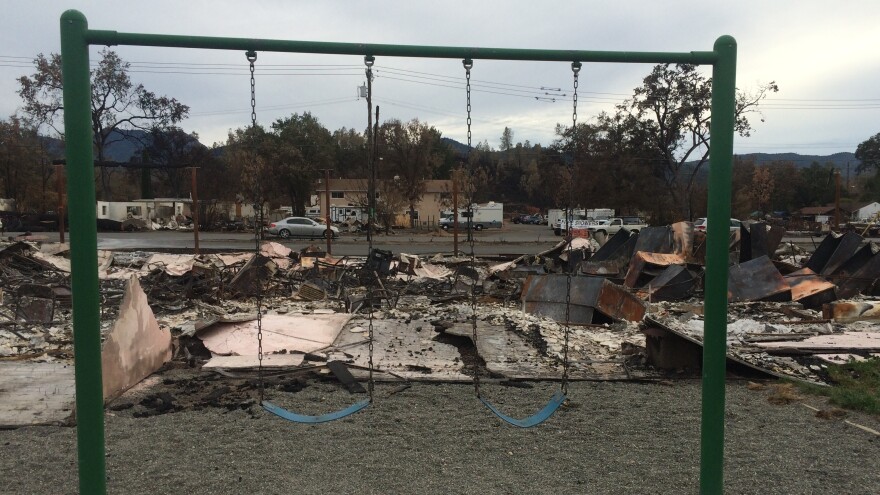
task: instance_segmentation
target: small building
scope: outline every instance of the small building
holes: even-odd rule
[[[253,204],[240,201],[222,201],[218,200],[208,201],[204,201],[200,200],[200,209],[203,213],[209,210],[216,216],[224,220],[233,220],[254,219],[256,210]],[[210,206],[205,206],[205,204],[210,204]]]
[[[834,205],[824,205],[826,206],[805,207],[800,209],[799,212],[803,220],[822,224],[833,223],[837,209]],[[844,222],[851,217],[851,212],[843,207],[841,207],[838,214],[841,222]]]
[[[148,227],[155,223],[162,225],[174,221],[178,222],[187,217],[191,217],[192,200],[188,198],[157,198],[153,199],[140,199],[124,202],[96,201],[96,215],[99,220],[110,220],[120,222],[135,219],[143,220]]]
[[[852,215],[852,220],[858,222],[865,222],[870,220],[880,213],[880,202],[874,202],[858,204],[854,205]]]
[[[343,222],[355,220],[365,221],[366,206],[368,195],[368,179],[330,179],[328,188],[320,179],[314,189],[318,200],[314,208],[318,209],[320,218],[324,217],[323,209],[326,201],[326,190],[329,188],[331,220],[335,222]],[[452,180],[425,180],[425,190],[420,201],[415,205],[414,218],[416,226],[438,225],[440,213],[451,205]],[[409,211],[408,206],[403,208],[397,216],[395,222],[395,226],[406,227],[410,226]],[[464,204],[464,198],[460,201]]]

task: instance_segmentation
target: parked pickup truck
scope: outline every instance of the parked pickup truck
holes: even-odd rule
[[[554,228],[554,234],[560,236],[566,233],[569,226],[574,230],[582,229],[586,230],[595,227],[600,227],[608,223],[610,220],[579,219],[574,219],[566,223],[564,218],[558,219]]]
[[[640,230],[649,226],[642,219],[637,217],[623,217],[621,218],[613,218],[606,220],[604,224],[600,225],[594,225],[587,227],[592,234],[601,233],[610,236],[616,234],[621,228],[625,228],[630,231],[636,233]]]

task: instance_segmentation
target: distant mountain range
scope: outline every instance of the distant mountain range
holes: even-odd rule
[[[152,141],[148,131],[136,129],[115,131],[111,135],[110,139],[111,143],[105,148],[104,153],[105,160],[114,162],[127,163],[139,155],[142,149]],[[57,138],[47,137],[42,137],[48,145],[47,147],[52,158],[64,158],[64,149],[63,142]]]
[[[761,165],[775,161],[786,161],[794,163],[799,168],[808,167],[815,162],[821,165],[828,163],[845,171],[848,165],[853,172],[860,163],[851,152],[840,152],[830,155],[804,155],[796,153],[757,153],[739,154],[735,157],[746,160],[754,160],[757,165]],[[105,154],[106,160],[121,162],[128,162],[137,155],[149,139],[147,131],[136,130],[117,131],[118,135],[113,137],[115,141],[106,148]],[[54,138],[46,137],[50,152],[54,158],[63,158],[63,146],[60,140]],[[442,138],[442,142],[452,148],[454,152],[462,154],[467,153],[467,145],[450,138]]]
[[[736,155],[739,159],[754,160],[757,165],[761,165],[775,161],[786,161],[794,163],[799,168],[808,167],[814,163],[818,163],[822,166],[830,162],[835,167],[845,170],[848,164],[853,172],[860,163],[851,152],[841,152],[826,156],[820,155],[803,155],[795,153],[758,153],[740,154]]]

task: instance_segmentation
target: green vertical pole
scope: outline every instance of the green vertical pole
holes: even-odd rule
[[[91,123],[89,49],[85,36],[88,29],[86,17],[78,11],[70,10],[61,15],[61,45],[64,117],[68,182],[74,346],[75,362],[77,441],[79,477],[79,492],[85,494],[106,494],[105,456],[101,356],[99,285],[97,271],[97,244],[94,173]]]
[[[714,48],[717,58],[713,66],[713,78],[711,112],[711,146],[710,157],[705,296],[705,321],[703,359],[700,493],[705,494],[723,494],[724,428],[727,319],[728,241],[731,195],[731,184],[735,111],[736,40],[729,36],[722,36],[715,41]]]

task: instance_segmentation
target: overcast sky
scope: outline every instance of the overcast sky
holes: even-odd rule
[[[775,80],[781,90],[763,103],[763,116],[753,116],[753,136],[735,140],[735,152],[826,154],[854,150],[859,143],[880,131],[880,1],[673,1],[563,2],[509,1],[235,1],[153,0],[138,2],[114,0],[45,1],[17,2],[0,17],[0,118],[6,118],[20,108],[16,78],[33,72],[29,61],[39,53],[59,52],[59,16],[72,7],[86,14],[90,28],[129,32],[323,41],[483,47],[680,52],[711,49],[718,35],[733,35],[738,43],[737,87],[748,91]],[[228,131],[249,123],[249,76],[243,52],[137,47],[114,47],[122,58],[132,63],[131,77],[151,91],[176,98],[192,107],[183,129],[197,132],[205,144],[223,141]],[[568,63],[476,61],[473,70],[473,139],[497,148],[504,126],[512,128],[515,141],[550,144],[556,123],[571,124],[571,71]],[[357,98],[357,87],[364,83],[363,57],[260,53],[257,63],[257,118],[263,125],[293,113],[312,112],[330,131],[343,127],[366,128],[366,102]],[[375,61],[374,102],[381,107],[381,120],[416,118],[438,128],[445,137],[466,141],[464,71],[460,61],[384,57]],[[651,66],[634,64],[584,64],[579,91],[579,121],[587,120],[631,95]],[[98,60],[99,47],[92,47],[92,62]]]

